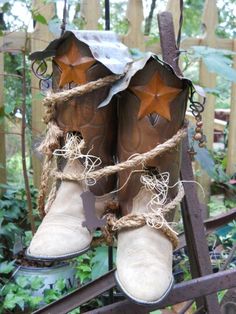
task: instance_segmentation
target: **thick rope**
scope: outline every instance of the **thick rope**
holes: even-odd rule
[[[172,243],[174,249],[176,249],[178,245],[178,237],[175,231],[170,227],[170,223],[165,220],[163,216],[158,213],[150,212],[151,213],[135,214],[129,214],[118,219],[117,219],[115,214],[109,213],[106,215],[107,219],[107,225],[105,229],[105,235],[108,239],[108,242],[111,242],[112,236],[116,231],[120,231],[121,229],[143,227],[141,226],[147,225],[151,227],[159,230],[168,237],[168,238]],[[176,207],[181,201],[184,196],[184,189],[182,183],[179,183],[179,189],[177,194],[175,198],[170,202],[163,206],[162,212],[166,212]]]
[[[76,96],[80,96],[91,92],[103,87],[111,84],[115,82],[125,75],[111,75],[94,81],[92,81],[83,85],[78,86],[71,89],[56,93],[52,93],[45,97],[43,101],[43,105],[49,107],[54,104],[58,102],[65,102]]]
[[[131,158],[123,162],[119,163],[115,165],[107,166],[101,169],[87,173],[82,173],[77,175],[71,174],[65,174],[61,172],[54,172],[53,175],[58,179],[62,180],[75,181],[79,182],[86,179],[90,178],[94,180],[98,180],[105,176],[107,176],[123,170],[132,168],[138,166],[136,165],[145,164],[149,160],[170,150],[176,147],[180,142],[187,134],[187,128],[182,128],[171,138],[165,142],[156,146],[155,148],[149,151],[142,154],[136,154]]]
[[[60,138],[64,137],[63,136],[63,131],[59,128],[55,122],[56,121],[51,120],[48,124],[48,126],[46,136],[45,138],[38,148],[38,151],[46,155],[52,156],[54,150],[60,148]]]
[[[51,156],[47,155],[46,156],[44,160],[42,173],[40,185],[38,199],[38,208],[41,218],[43,218],[45,214],[44,208],[45,206],[45,200],[47,192],[49,178],[50,176],[52,160]]]
[[[55,121],[51,120],[48,124],[48,127],[46,136],[44,140],[39,147],[38,150],[46,155],[43,164],[39,191],[38,200],[38,209],[41,217],[44,217],[45,213],[45,199],[47,194],[48,184],[51,172],[51,168],[53,159],[53,151],[58,148],[60,147],[60,139],[63,135],[63,131],[59,128],[55,122]]]

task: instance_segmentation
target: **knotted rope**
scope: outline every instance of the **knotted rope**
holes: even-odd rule
[[[111,243],[114,233],[122,229],[142,227],[142,226],[147,225],[155,229],[159,229],[172,243],[174,249],[176,249],[178,245],[178,238],[177,233],[170,226],[174,223],[167,222],[164,216],[165,212],[168,212],[176,207],[180,203],[184,196],[184,189],[182,183],[178,181],[178,192],[173,201],[167,202],[168,187],[169,177],[169,173],[163,173],[160,180],[155,176],[146,175],[142,175],[140,179],[144,184],[145,191],[151,191],[152,195],[151,199],[147,205],[146,205],[148,212],[143,213],[139,214],[133,213],[129,214],[118,219],[114,213],[110,213],[106,214],[107,220],[107,224],[104,230],[104,235],[108,243]],[[166,177],[165,183],[162,179],[165,175]]]
[[[48,124],[48,127],[46,136],[44,140],[38,148],[38,150],[42,153],[46,155],[43,164],[41,179],[38,198],[38,209],[41,217],[45,216],[45,200],[47,192],[48,184],[49,179],[53,162],[53,152],[55,149],[60,147],[60,139],[63,135],[63,131],[59,129],[59,128],[55,122],[55,121],[51,120]],[[54,199],[52,198],[56,195],[53,196],[52,192],[50,192],[51,203],[52,203]],[[56,183],[53,183],[54,187],[54,192]]]
[[[98,180],[105,176],[107,176],[123,170],[132,168],[138,166],[136,165],[144,164],[151,159],[155,157],[159,156],[169,150],[174,149],[187,134],[187,128],[182,128],[171,138],[165,142],[156,146],[156,147],[149,151],[142,154],[136,154],[131,158],[123,162],[121,162],[115,165],[107,166],[101,169],[89,172],[90,173],[72,174],[66,174],[61,172],[55,171],[51,174],[58,179],[62,180],[75,181],[79,182],[83,180],[88,179]]]
[[[48,107],[52,106],[56,103],[60,103],[68,101],[74,97],[77,96],[81,96],[85,94],[89,93],[103,87],[110,85],[118,80],[125,75],[111,75],[94,81],[92,81],[82,85],[77,86],[71,89],[56,93],[52,93],[45,97],[42,103],[43,103],[44,106]]]

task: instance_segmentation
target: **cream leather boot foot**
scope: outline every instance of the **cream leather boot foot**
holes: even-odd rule
[[[75,182],[63,181],[58,189],[56,197],[48,213],[43,220],[32,240],[26,254],[31,259],[51,260],[72,258],[83,253],[89,249],[92,238],[90,231],[81,224],[85,221],[85,217],[82,200],[80,196],[86,189],[85,185],[79,184]],[[112,200],[109,193],[103,196],[96,197],[96,201],[95,205],[98,216],[102,215],[106,201]],[[72,162],[68,162],[63,172],[68,174],[82,171],[82,167],[77,160]]]
[[[162,301],[170,291],[173,285],[172,266],[172,261],[173,247],[171,241],[159,230],[146,225],[135,229],[125,229],[119,232],[118,236],[117,255],[117,266],[116,279],[118,284],[122,290],[129,298],[138,303],[145,304],[156,304]],[[144,188],[142,188],[138,194],[133,200],[133,207],[132,214],[148,213],[147,204],[151,198],[151,193]]]
[[[116,281],[124,293],[135,302],[146,304],[155,304],[161,301],[170,291],[173,285],[172,268],[172,244],[161,231],[156,230],[148,226],[144,226],[133,230],[123,231],[120,232],[118,238],[117,263]]]

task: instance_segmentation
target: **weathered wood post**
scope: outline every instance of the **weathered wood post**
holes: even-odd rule
[[[142,51],[145,51],[144,35],[141,29],[142,27],[142,23],[144,19],[143,12],[143,7],[142,0],[129,0],[127,6],[126,17],[129,23],[129,29],[127,35],[123,37],[123,41],[125,45],[126,45],[130,48],[138,48]]]
[[[215,48],[216,46],[216,39],[215,30],[218,23],[218,16],[216,4],[216,0],[206,0],[202,19],[202,23],[205,31],[204,35],[202,39],[205,41],[205,45]],[[206,99],[206,106],[203,114],[204,132],[207,138],[207,148],[212,150],[213,146],[214,124],[215,100],[215,96],[211,94],[207,94]],[[199,82],[201,86],[211,88],[215,88],[216,82],[216,75],[208,72],[208,71],[202,60],[200,61],[199,74]],[[205,172],[204,171],[198,179],[198,181],[202,186],[204,190],[205,194],[205,199],[203,196],[201,191],[199,189],[199,197],[202,203],[208,203],[210,196],[210,188],[211,180],[209,176]],[[204,214],[205,218],[208,215],[207,210]]]
[[[0,72],[1,76],[0,83],[0,184],[6,184],[7,179],[6,166],[6,155],[5,138],[4,117],[4,61],[3,50],[2,52],[0,48]],[[3,45],[3,37],[0,37],[0,47],[4,46]],[[3,191],[0,187],[0,197]]]
[[[85,29],[94,30],[98,29],[98,21],[101,16],[101,6],[100,1],[94,0],[82,0],[81,3],[81,14],[85,21],[85,25],[84,27]]]
[[[32,102],[32,129],[33,139],[37,138],[41,134],[45,128],[45,126],[42,120],[44,109],[38,96],[40,91],[39,90],[39,80],[33,74],[31,78]],[[40,23],[36,23],[35,29],[31,37],[31,52],[36,51],[43,50],[47,45],[53,38],[53,36],[48,29],[48,25],[44,25]],[[54,15],[55,13],[55,5],[51,3],[52,4],[45,4],[43,0],[35,0],[33,4],[33,8],[38,10],[37,11],[45,17],[48,22]],[[34,154],[32,158],[33,167],[34,175],[34,183],[35,187],[39,187],[41,174],[41,163]]]
[[[235,124],[236,118],[236,83],[233,83],[231,89],[231,110],[230,114],[229,131],[228,145],[227,158],[227,171],[228,175],[233,175],[236,171],[236,122]],[[236,40],[234,38],[233,42],[232,49],[236,54]],[[236,55],[234,55],[233,58],[233,66],[236,71]]]

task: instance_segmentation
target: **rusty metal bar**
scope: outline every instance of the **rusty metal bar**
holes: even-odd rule
[[[83,304],[112,288],[116,285],[114,277],[114,269],[99,278],[77,289],[68,295],[32,313],[35,314],[62,314],[67,313],[77,307]]]
[[[233,220],[234,219],[236,219],[236,208],[233,208],[225,213],[218,215],[215,217],[205,220],[204,223],[205,226],[207,231],[207,234],[211,233],[213,231],[221,226],[226,224]]]
[[[186,182],[184,184],[185,196],[182,205],[182,212],[189,257],[191,273],[194,278],[206,275],[212,273],[212,269],[209,254],[208,248],[205,236],[204,224],[201,215],[200,205],[195,188],[194,183]],[[160,36],[160,42],[162,50],[163,60],[171,65],[178,75],[182,75],[181,71],[178,65],[178,61],[179,53],[176,45],[174,28],[172,14],[169,12],[163,12],[158,15],[158,21]],[[194,181],[192,166],[189,154],[188,138],[183,139],[182,152],[181,180],[185,181]],[[196,299],[197,307],[203,306],[208,310],[208,314],[216,314],[220,313],[220,309],[216,295],[211,295],[200,299]]]
[[[208,247],[205,235],[205,230],[200,209],[200,205],[194,183],[188,182],[189,183],[184,183],[185,195],[184,199],[182,203],[182,214],[183,218],[190,263],[190,267],[193,278],[194,278],[210,274],[212,273],[212,268],[209,255]],[[183,142],[182,151],[183,149],[182,160],[181,175],[181,179],[185,181],[194,181],[192,166],[191,162],[190,157],[187,153],[188,149],[188,140],[186,137]],[[204,297],[204,301],[208,314],[216,314],[220,313],[220,307],[218,303],[217,295],[209,295],[206,297]],[[202,299],[200,300],[196,300],[198,308],[204,304]],[[201,313],[204,313],[204,308]]]
[[[172,66],[175,71],[177,75],[182,75],[181,71],[178,65],[179,56],[179,52],[177,47],[176,45],[174,27],[172,15],[170,12],[166,11],[159,14],[158,15],[158,23],[160,34],[160,42],[163,59],[165,62]]]
[[[130,302],[131,301],[126,300],[118,302],[96,309],[89,311],[83,313],[86,314],[103,314],[107,313],[116,314],[149,314],[150,312],[150,310],[145,308],[144,307]]]
[[[164,301],[157,306],[148,307],[149,311],[167,307],[168,306],[186,301],[190,299],[202,297],[216,292],[221,290],[228,289],[232,288],[236,286],[236,269],[232,269],[230,270],[224,271],[198,278],[193,279],[179,284],[176,284],[171,292]],[[144,312],[123,312],[123,309],[128,309],[133,306],[132,302],[128,300],[124,300],[101,308],[86,312],[85,314],[94,314],[117,313],[121,314],[126,313],[145,313],[145,307],[136,305],[135,309]]]
[[[225,213],[218,215],[212,218],[208,219],[204,221],[205,231],[205,235],[207,235],[211,233],[218,228],[230,222],[234,219],[236,219],[236,208],[233,208]],[[185,234],[184,232],[179,235],[179,244],[177,250],[186,246]]]

